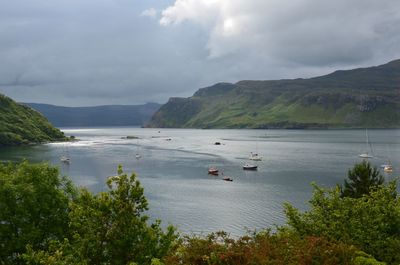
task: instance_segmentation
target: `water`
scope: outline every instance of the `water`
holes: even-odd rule
[[[150,207],[149,215],[154,219],[161,219],[164,224],[175,224],[182,232],[205,233],[221,230],[229,231],[234,236],[243,234],[248,229],[259,229],[284,224],[283,203],[288,202],[303,210],[307,209],[312,190],[310,183],[315,182],[321,186],[330,187],[343,182],[349,168],[361,160],[357,155],[366,151],[365,130],[204,130],[182,129],[151,129],[119,127],[107,128],[64,129],[67,135],[75,135],[81,141],[68,143],[56,143],[27,147],[0,149],[0,160],[20,160],[24,158],[34,162],[47,161],[60,167],[63,174],[69,175],[76,184],[87,187],[94,192],[106,190],[105,180],[108,176],[115,175],[118,164],[122,164],[126,172],[136,172],[144,188]],[[370,161],[377,166],[386,163],[389,158],[392,162],[395,170],[391,175],[384,174],[388,180],[399,176],[400,140],[400,130],[369,130],[369,139],[376,157]],[[241,167],[247,160],[251,152],[257,152],[265,158],[258,163],[259,168],[256,172],[243,171]],[[226,182],[217,177],[207,175],[207,170],[210,165],[220,168],[224,174],[233,178],[234,182]],[[69,166],[61,164],[59,157],[66,154],[72,158]],[[129,135],[138,137],[141,139],[121,139]],[[141,153],[142,159],[135,159],[135,153]],[[213,145],[218,141],[222,145]]]

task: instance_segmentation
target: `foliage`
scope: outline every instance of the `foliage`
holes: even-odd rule
[[[364,195],[360,198],[342,197],[339,188],[327,190],[314,185],[314,192],[311,201],[311,209],[305,213],[301,213],[291,205],[287,204],[285,208],[289,226],[302,237],[312,236],[323,237],[332,240],[359,247],[362,250],[380,260],[392,264],[400,264],[400,200],[396,193],[396,183],[392,182],[387,185],[377,186],[370,190],[369,195]]]
[[[360,252],[353,246],[339,242],[335,243],[324,238],[311,236],[303,238],[292,232],[284,230],[272,233],[268,229],[260,232],[247,235],[235,240],[229,237],[226,233],[222,232],[212,233],[205,237],[191,236],[185,236],[177,251],[171,256],[166,257],[164,261],[166,265],[184,264],[201,265],[222,265],[279,264],[324,264],[328,265],[345,264],[358,264],[354,262],[359,258],[370,259],[372,262],[374,259],[364,253]]]
[[[59,129],[55,128],[38,112],[26,106],[17,103],[5,96],[0,94],[0,147],[4,146],[19,145],[31,143],[37,143],[55,140],[66,140],[65,136]]]
[[[12,164],[0,165],[0,263],[16,263],[20,261],[20,256],[25,250],[25,246],[29,244],[36,249],[46,249],[51,240],[58,240],[68,235],[68,203],[76,194],[74,187],[68,179],[64,178],[60,178],[58,170],[45,164],[37,165],[32,165],[25,162],[17,165]]]
[[[48,264],[52,262],[64,264],[127,264],[135,262],[139,264],[150,264],[154,258],[163,258],[172,248],[177,236],[174,228],[169,226],[165,233],[160,225],[160,220],[148,225],[148,217],[142,213],[148,209],[147,201],[143,193],[143,189],[133,173],[130,177],[123,172],[121,167],[119,167],[117,176],[111,177],[106,181],[110,191],[94,195],[85,189],[81,190],[78,198],[70,203],[69,223],[71,238],[62,242],[53,242],[53,247],[46,251],[39,251],[29,250],[24,257],[29,264]]]
[[[323,189],[315,185],[310,210],[302,213],[287,203],[285,211],[288,219],[288,226],[278,227],[276,233],[269,230],[251,233],[239,238],[232,238],[225,232],[212,233],[204,237],[183,234],[179,239],[174,227],[161,228],[160,220],[150,224],[149,217],[144,214],[148,207],[143,189],[135,174],[127,175],[119,166],[117,175],[109,178],[107,184],[109,190],[95,195],[85,189],[77,190],[66,177],[59,177],[58,170],[45,164],[33,165],[25,163],[0,165],[0,264],[132,264],[164,265],[187,264],[199,265],[272,264],[344,264],[365,265],[400,264],[400,199],[396,192],[396,182],[391,182],[386,185],[377,185],[369,189],[369,193],[358,197],[341,196],[341,189]]]
[[[384,178],[376,167],[372,167],[368,161],[364,160],[360,163],[356,164],[353,168],[348,171],[348,175],[349,181],[345,180],[344,185],[340,194],[344,197],[350,197],[357,198],[361,197],[365,194],[369,194],[371,190],[377,186],[384,184]]]
[[[387,64],[376,67],[343,71],[338,71],[328,75],[314,78],[304,79],[260,81],[241,81],[235,84],[219,83],[212,86],[200,89],[190,98],[172,98],[157,111],[148,126],[155,127],[229,128],[373,128],[400,128],[400,97],[398,91],[398,84],[400,80],[400,59]]]

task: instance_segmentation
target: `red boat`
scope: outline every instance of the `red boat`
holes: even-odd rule
[[[216,168],[212,167],[208,169],[208,174],[218,176],[219,174],[219,170]]]

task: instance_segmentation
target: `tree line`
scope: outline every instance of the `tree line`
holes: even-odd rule
[[[47,164],[31,164],[27,162],[0,164],[0,264],[149,264],[153,265],[204,264],[335,264],[400,264],[400,202],[395,181],[387,183],[377,169],[372,167],[366,160],[349,170],[348,177],[342,185],[327,189],[312,183],[314,190],[308,211],[302,212],[288,204],[284,204],[287,223],[273,231],[269,228],[259,231],[250,232],[239,238],[233,238],[223,231],[212,233],[205,236],[187,235],[179,234],[173,225],[162,229],[160,220],[151,223],[146,213],[149,205],[144,195],[144,191],[135,174],[125,174],[120,166],[117,175],[107,179],[108,191],[94,194],[84,188],[77,188],[68,177],[60,176],[58,169]]]

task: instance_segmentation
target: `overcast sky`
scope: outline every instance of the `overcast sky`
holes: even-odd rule
[[[171,96],[190,96],[199,88],[223,81],[234,82],[245,79],[272,79],[309,77],[328,73],[336,69],[346,69],[381,64],[400,57],[400,0],[174,0],[0,0],[0,92],[22,102],[36,102],[70,106],[113,104],[139,104],[147,102],[165,103]]]

